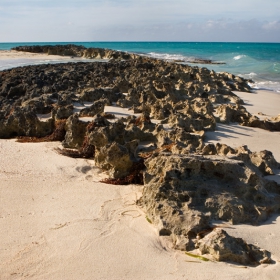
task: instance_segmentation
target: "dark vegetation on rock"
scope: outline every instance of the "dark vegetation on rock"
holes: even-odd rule
[[[246,146],[234,149],[224,144],[204,144],[204,131],[215,130],[216,122],[237,122],[242,125],[280,131],[280,121],[278,117],[267,121],[261,120],[247,112],[241,99],[231,91],[236,90],[251,92],[246,80],[228,73],[217,73],[208,69],[179,64],[111,50],[92,49],[71,45],[69,46],[48,46],[18,47],[17,50],[62,55],[83,56],[97,58],[110,58],[110,62],[74,63],[20,67],[0,72],[0,138],[9,138],[18,137],[19,142],[61,141],[64,149],[57,149],[59,153],[69,156],[94,159],[95,165],[107,171],[109,176],[104,182],[115,184],[144,184],[143,196],[137,203],[144,208],[150,221],[157,227],[160,235],[169,236],[176,248],[182,250],[199,250],[200,254],[209,254],[219,261],[231,261],[246,264],[257,264],[271,261],[269,253],[228,235],[225,231],[211,228],[211,219],[222,220],[233,224],[240,223],[258,224],[266,220],[272,212],[279,212],[280,187],[276,182],[264,180],[263,176],[272,174],[279,165],[269,150],[258,153],[251,152]],[[131,109],[130,114],[117,119],[112,113],[104,113],[105,106],[116,106]],[[92,118],[89,122],[86,117]]]

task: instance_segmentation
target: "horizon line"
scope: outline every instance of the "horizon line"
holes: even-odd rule
[[[269,41],[265,42],[257,41],[212,41],[128,41],[124,40],[126,41],[21,41],[1,42],[0,40],[0,44],[7,44],[26,43],[246,43],[276,43],[274,44],[280,43],[280,40],[279,42]]]

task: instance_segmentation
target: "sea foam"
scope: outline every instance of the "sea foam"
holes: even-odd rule
[[[149,56],[160,59],[171,60],[179,60],[188,61],[192,61],[196,58],[192,57],[188,57],[178,54],[159,53],[153,52],[148,53]]]
[[[238,55],[232,58],[235,60],[239,60],[245,57],[248,57],[245,55]]]

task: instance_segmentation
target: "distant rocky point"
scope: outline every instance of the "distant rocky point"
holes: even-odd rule
[[[77,57],[81,57],[93,59],[134,59],[140,56],[139,54],[129,53],[130,52],[117,51],[109,49],[99,48],[87,48],[81,45],[67,44],[69,45],[48,45],[42,46],[38,45],[34,46],[20,46],[12,48],[12,50],[27,52],[38,53],[44,53],[50,55],[70,56]],[[172,60],[175,62],[187,63],[208,64],[226,64],[223,62],[218,62],[207,59],[195,58],[191,60]]]

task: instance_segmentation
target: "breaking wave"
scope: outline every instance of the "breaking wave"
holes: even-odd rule
[[[244,55],[238,55],[232,58],[235,60],[239,60],[248,56]]]
[[[154,58],[162,59],[167,60],[175,60],[190,61],[194,61],[195,59],[195,57],[189,57],[178,54],[159,53],[154,52],[150,52],[149,54],[148,52],[148,55]]]
[[[268,90],[278,92],[280,93],[280,82],[270,81],[257,81],[254,83],[249,85],[252,87],[252,88],[258,90],[256,89],[263,90]]]

